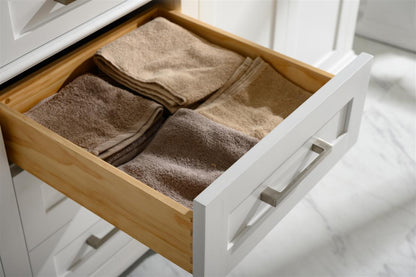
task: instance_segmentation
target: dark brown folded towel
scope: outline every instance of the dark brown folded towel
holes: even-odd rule
[[[309,92],[292,83],[275,70],[267,63],[260,58],[256,58],[253,62],[247,60],[234,79],[234,83],[230,85],[221,93],[215,94],[204,103],[196,109],[197,112],[219,123],[240,131],[260,139],[264,137],[282,121],[286,117],[311,96]]]
[[[118,158],[130,144],[147,141],[142,136],[154,125],[162,120],[163,107],[157,103],[114,86],[95,76],[87,74],[77,78],[54,95],[43,101],[28,111],[26,115],[72,142],[103,159],[111,159],[112,155],[117,154]],[[150,133],[146,137],[151,137]]]
[[[130,175],[188,207],[192,208],[192,200],[243,155],[259,141],[242,133],[216,123],[190,109],[180,109],[164,123],[154,138],[143,152],[133,159],[119,168]]]
[[[96,64],[102,71],[123,85],[162,104],[172,113],[181,107],[187,107],[205,98],[223,86],[225,83],[245,59],[238,54],[210,43],[181,27],[163,18],[158,17],[124,36],[110,43],[98,50],[94,58]]]
[[[140,137],[135,141],[121,150],[113,154],[104,160],[109,163],[117,167],[129,161],[135,157],[144,150],[147,145],[148,145],[164,122],[163,118],[161,116],[160,120],[155,121],[153,125]]]

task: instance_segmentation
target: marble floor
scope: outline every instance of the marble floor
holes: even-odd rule
[[[360,136],[358,142],[312,191],[298,204],[230,274],[229,276],[367,276],[416,276],[416,55],[393,47],[357,37],[354,46],[356,53],[367,52],[375,56],[369,89],[366,101]],[[159,255],[149,254],[123,275],[131,277],[148,276],[192,276]]]

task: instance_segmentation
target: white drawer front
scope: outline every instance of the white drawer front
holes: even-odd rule
[[[303,104],[194,200],[194,243],[193,248],[194,276],[225,276],[303,197],[330,169],[355,142],[358,134],[364,101],[368,83],[370,66],[372,57],[364,53],[325,85]],[[275,207],[264,202],[275,197]]]
[[[111,233],[111,236],[101,245],[96,249],[87,244],[87,240],[92,236],[96,236],[99,239],[101,239],[111,232],[114,227],[102,219],[80,235],[74,240],[64,247],[60,240],[65,236],[61,231],[54,235],[43,244],[36,248],[30,254],[30,259],[32,264],[32,268],[35,276],[89,276],[95,272],[108,260],[133,239],[121,231]]]
[[[81,208],[74,219],[56,232],[46,240],[29,252],[30,260],[34,276],[62,276],[77,270],[86,261],[91,260],[91,247],[85,244],[86,240],[92,233],[100,237],[113,227],[112,226],[84,208]],[[109,239],[106,244],[111,242]],[[105,248],[104,245],[99,249]]]
[[[29,173],[24,170],[13,178],[15,189],[28,249],[32,249],[72,219],[81,210],[81,206],[76,203]]]
[[[149,248],[137,241],[131,238],[131,241],[119,251],[116,253],[99,268],[95,272],[91,274],[91,277],[115,276],[119,276],[131,265],[144,254],[149,250]]]
[[[54,256],[54,262],[57,274],[57,276],[88,276],[95,271],[100,266],[131,240],[131,238],[124,233],[116,229],[110,224],[104,221],[99,221],[86,232],[84,233],[73,242]],[[102,240],[107,235],[112,235],[106,242],[95,249],[86,243],[87,239],[93,235]]]

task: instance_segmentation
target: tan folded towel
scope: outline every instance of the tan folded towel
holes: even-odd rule
[[[120,156],[121,151],[134,142],[145,141],[142,137],[152,126],[162,120],[163,107],[157,103],[114,86],[95,76],[87,74],[78,77],[54,95],[43,101],[28,111],[26,115],[72,142],[103,159],[107,159],[116,153]]]
[[[186,109],[181,109],[168,119],[144,151],[132,160],[119,168],[130,175],[188,207],[192,208],[193,199],[259,141],[242,133],[216,123],[199,114],[192,110]]]
[[[197,112],[219,123],[260,139],[264,137],[282,121],[286,117],[311,96],[311,93],[299,87],[288,80],[260,58],[256,58],[253,62],[246,60],[246,65],[242,67],[236,78],[236,81],[232,84],[220,94],[215,94],[204,103],[196,109]]]
[[[237,69],[233,74],[222,87],[213,94],[206,100],[196,107],[194,108],[202,107],[207,105],[211,103],[216,99],[222,95],[235,83],[240,80],[250,67],[253,62],[254,61],[250,58],[248,56],[245,60]]]
[[[94,57],[94,61],[102,71],[123,85],[162,104],[172,113],[181,107],[187,107],[205,98],[223,86],[225,83],[245,59],[236,53],[213,44],[201,38],[181,27],[163,18],[159,17],[99,49]]]

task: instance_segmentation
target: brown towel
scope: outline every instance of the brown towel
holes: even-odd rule
[[[181,107],[187,107],[205,98],[220,88],[225,83],[245,59],[238,54],[215,45],[201,38],[181,27],[163,18],[158,17],[133,31],[98,50],[94,58],[96,64],[102,71],[123,85],[162,104],[172,113]]]
[[[147,142],[145,138],[151,137],[152,132],[151,127],[162,120],[163,107],[157,103],[114,86],[95,76],[87,74],[75,79],[56,94],[41,102],[25,114],[31,118],[67,139],[103,159],[111,159],[112,155],[117,154],[119,159],[123,152],[131,143]],[[150,129],[150,133],[146,134]]]
[[[282,121],[286,117],[311,96],[311,93],[299,87],[288,80],[260,58],[256,58],[253,62],[246,60],[246,65],[240,69],[245,73],[239,72],[239,78],[224,91],[220,94],[215,94],[204,103],[196,109],[197,112],[219,123],[260,139],[264,137]]]
[[[148,145],[164,122],[164,120],[157,120],[144,134],[135,141],[121,150],[106,158],[105,161],[117,167],[131,160],[144,150],[147,145]]]
[[[132,160],[119,168],[130,175],[188,207],[192,208],[192,200],[245,153],[259,141],[242,133],[216,123],[199,114],[192,110],[186,109],[181,109],[168,119],[144,151]]]

